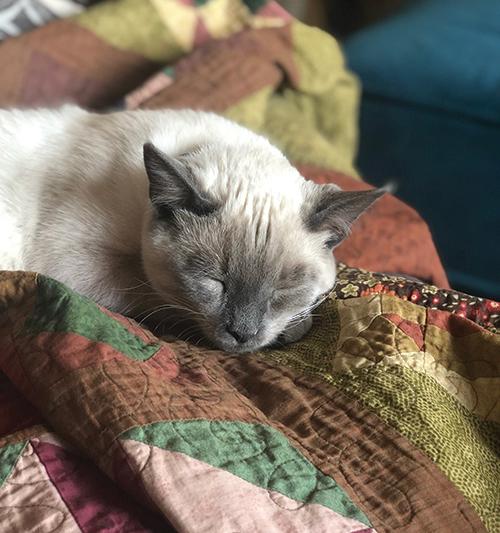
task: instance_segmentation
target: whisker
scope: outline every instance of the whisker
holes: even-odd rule
[[[292,327],[297,325],[306,320],[310,317],[315,317],[322,316],[319,314],[312,314],[312,312],[324,302],[331,295],[331,290],[312,304],[301,311],[292,316],[288,322],[287,327]]]
[[[142,325],[148,318],[157,313],[163,311],[167,310],[170,306],[167,305],[169,304],[163,304],[165,305],[160,305],[155,308],[141,320],[140,325]],[[147,311],[142,313],[139,316],[142,314],[147,313]]]
[[[153,290],[155,290],[154,289],[151,284],[146,281],[136,279],[139,283],[136,285],[130,287],[118,288],[111,289],[116,292],[127,291],[133,290],[140,287],[145,286]],[[152,293],[156,295],[156,292]]]

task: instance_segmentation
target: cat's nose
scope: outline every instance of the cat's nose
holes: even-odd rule
[[[230,326],[226,326],[226,330],[238,343],[243,344],[247,342],[252,338],[256,336],[258,329],[253,330],[234,328]]]

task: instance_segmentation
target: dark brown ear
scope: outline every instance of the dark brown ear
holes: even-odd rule
[[[325,243],[326,247],[333,248],[342,242],[348,235],[352,225],[360,215],[374,203],[378,199],[390,189],[384,188],[362,191],[343,191],[331,186],[326,185],[318,187],[312,200],[312,208],[310,208],[307,216],[306,223],[310,230],[316,232],[328,232],[330,235]]]
[[[174,212],[181,209],[189,211],[197,215],[203,216],[213,212],[216,208],[215,202],[209,199],[201,190],[190,168],[182,162],[167,155],[150,143],[146,143],[143,147],[144,163],[149,180],[149,193],[152,204],[160,218],[170,218]]]

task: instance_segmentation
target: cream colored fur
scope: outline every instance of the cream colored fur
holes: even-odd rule
[[[137,111],[97,116],[71,105],[58,110],[0,110],[0,268],[38,271],[58,279],[83,294],[114,310],[125,311],[131,302],[119,290],[137,285],[137,280],[143,278],[141,248],[143,227],[150,214],[147,179],[142,158],[142,145],[149,140],[171,157],[198,149],[199,158],[194,162],[199,168],[203,186],[216,198],[227,200],[226,208],[234,217],[259,223],[262,235],[273,218],[278,232],[278,225],[288,230],[292,241],[306,236],[294,234],[294,226],[287,225],[287,213],[297,214],[302,204],[304,180],[288,163],[281,153],[264,139],[237,125],[213,114],[188,111]]]

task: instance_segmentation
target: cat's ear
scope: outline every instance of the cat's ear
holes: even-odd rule
[[[165,154],[151,143],[146,143],[143,147],[144,164],[149,180],[149,193],[151,202],[157,213],[162,218],[171,217],[174,212],[181,209],[189,211],[201,217],[212,212],[217,208],[213,200],[208,199],[201,190],[190,168],[182,162]]]
[[[306,223],[310,231],[321,232],[328,232],[330,236],[325,243],[326,247],[332,248],[339,244],[348,236],[352,225],[360,215],[385,193],[390,191],[390,187],[359,191],[343,191],[332,185],[316,186],[307,212]]]

